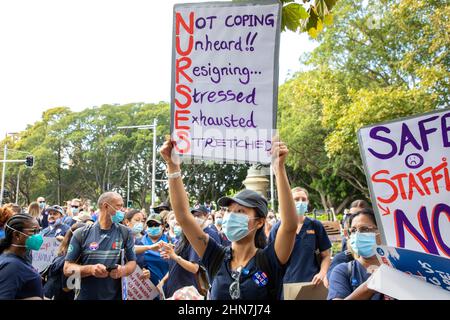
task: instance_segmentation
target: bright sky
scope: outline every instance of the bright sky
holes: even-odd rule
[[[1,121],[0,136],[25,129],[27,124],[31,124],[40,119],[43,111],[53,107],[66,106],[77,112],[89,107],[112,103],[124,104],[134,102],[153,103],[170,100],[172,18],[173,4],[183,2],[206,2],[201,0],[194,1],[170,0],[151,1],[147,0],[16,0],[0,2],[0,117]],[[299,57],[303,53],[311,50],[317,45],[306,36],[285,31],[281,36],[280,55],[280,84],[292,73],[300,69]]]

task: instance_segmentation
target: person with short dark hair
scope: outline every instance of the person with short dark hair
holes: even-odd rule
[[[40,275],[33,267],[27,258],[27,253],[31,250],[39,250],[43,242],[43,237],[39,233],[39,225],[35,218],[27,214],[15,214],[5,223],[5,238],[0,241],[0,300],[27,299],[43,299],[42,281]]]
[[[44,197],[38,197],[37,200],[37,202],[41,211],[40,217],[39,217],[38,221],[41,228],[42,229],[44,229],[48,227],[48,212],[46,211],[47,207],[46,201]]]

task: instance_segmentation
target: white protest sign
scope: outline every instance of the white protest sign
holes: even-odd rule
[[[450,110],[446,109],[418,116],[375,125],[363,128],[359,131],[359,142],[373,205],[377,213],[378,226],[382,232],[384,243],[390,246],[450,257],[450,167],[448,163],[450,155]]]
[[[44,237],[44,241],[39,251],[32,251],[32,264],[34,268],[38,270],[38,272],[42,272],[44,270],[52,263],[53,259],[57,256],[57,252],[60,245],[60,243],[56,238],[50,237]]]
[[[436,286],[421,280],[413,276],[398,270],[394,269],[383,264],[377,269],[368,281],[368,287],[373,290],[399,300],[450,300],[450,293]]]
[[[144,274],[142,270],[138,265],[135,270],[131,275],[127,277],[126,283],[127,289],[126,288],[127,294],[127,300],[152,300],[156,298],[159,294],[158,290],[149,279],[143,280],[139,278]]]
[[[217,2],[193,4],[178,4],[174,6],[172,66],[171,115],[171,135],[176,144],[174,150],[184,159],[207,159],[219,161],[262,163],[268,164],[271,160],[270,152],[273,132],[276,126],[278,74],[278,60],[281,4],[274,0],[265,0],[252,2]]]

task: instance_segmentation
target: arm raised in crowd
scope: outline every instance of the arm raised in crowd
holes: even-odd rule
[[[161,243],[161,248],[160,252],[162,257],[167,260],[171,259],[177,263],[183,268],[187,271],[192,273],[195,274],[198,272],[199,266],[197,263],[194,263],[187,260],[176,254],[173,247],[169,244],[165,243]]]
[[[276,177],[277,191],[279,202],[279,209],[281,217],[281,222],[275,240],[275,252],[281,264],[287,263],[294,247],[297,228],[297,219],[295,203],[291,193],[290,186],[285,167],[285,162],[288,152],[286,145],[278,140],[279,139],[274,137],[272,149],[273,169]]]
[[[169,178],[169,193],[173,210],[175,214],[176,219],[182,228],[184,233],[192,246],[200,258],[202,258],[206,249],[209,239],[209,237],[196,222],[193,215],[190,213],[189,206],[189,202],[181,176],[174,178]],[[173,174],[181,171],[179,164],[174,162],[172,158],[172,153],[174,142],[167,140],[164,144],[160,151],[163,158],[166,162],[168,167],[168,173]]]

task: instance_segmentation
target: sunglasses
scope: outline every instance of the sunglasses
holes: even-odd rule
[[[239,299],[241,294],[240,289],[240,278],[242,271],[243,267],[239,267],[236,271],[232,271],[231,275],[234,280],[230,285],[229,289],[229,293],[232,299],[235,300]]]
[[[79,206],[71,206],[71,208],[79,208]]]

